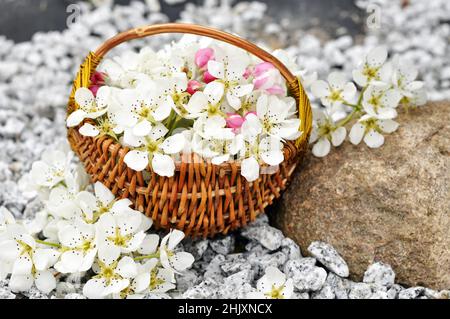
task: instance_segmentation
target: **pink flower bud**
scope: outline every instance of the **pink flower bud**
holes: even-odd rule
[[[199,82],[195,80],[189,80],[188,82],[187,89],[186,91],[190,94],[192,95],[202,87],[202,84]]]
[[[209,83],[215,80],[217,79],[207,71],[205,71],[203,75],[203,80],[205,83]]]
[[[94,94],[92,95],[96,96],[98,89],[102,86],[98,85],[91,85],[89,88],[89,90]]]
[[[235,131],[241,127],[244,121],[244,119],[241,115],[234,113],[227,113],[226,124],[227,122],[227,127],[232,128],[234,132]]]
[[[253,82],[254,86],[255,89],[259,89],[267,82],[268,78],[267,76],[264,76],[256,78],[255,79]]]
[[[274,68],[273,64],[272,64],[269,62],[263,62],[256,65],[253,71],[253,75],[256,77],[258,77],[265,73],[269,70]]]
[[[252,73],[252,71],[250,67],[249,67],[247,68],[246,69],[244,73],[243,76],[245,79],[248,79]]]
[[[91,85],[102,85],[106,82],[105,81],[106,74],[102,72],[95,71],[94,74],[92,74],[90,79]]]
[[[214,50],[211,48],[202,48],[197,51],[195,55],[195,63],[199,68],[203,68],[207,64],[209,60],[213,59],[214,55]]]
[[[266,93],[267,92],[270,94],[277,95],[281,95],[285,93],[285,92],[282,87],[278,85],[275,85],[271,87],[266,89]]]

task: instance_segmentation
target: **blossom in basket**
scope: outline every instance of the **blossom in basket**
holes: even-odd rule
[[[202,48],[198,50],[195,54],[195,63],[199,68],[203,68],[207,65],[210,60],[214,59],[214,51],[212,48],[206,47],[208,48]]]
[[[239,114],[235,113],[227,113],[226,116],[226,123],[228,128],[232,128],[234,133],[235,133],[241,128],[247,117],[250,114],[256,115],[256,112],[252,111],[249,112],[247,112],[243,117]]]
[[[220,105],[221,101],[224,91],[224,87],[221,83],[214,81],[206,85],[203,91],[198,91],[194,93],[185,107],[188,112],[187,117],[192,118],[196,118],[205,115],[212,116],[219,115],[223,116],[224,113]]]
[[[300,124],[300,119],[295,116],[296,108],[295,100],[292,98],[285,98],[283,99],[273,95],[262,95],[257,99],[256,113],[262,125],[263,132],[269,135],[274,136],[282,140],[293,140],[297,138],[302,134],[299,132]]]
[[[143,171],[151,162],[151,167],[154,172],[161,176],[173,176],[175,169],[175,164],[173,160],[169,155],[178,153],[183,149],[185,142],[184,135],[180,133],[164,138],[168,131],[161,123],[160,125],[154,126],[148,136],[136,138],[134,137],[124,138],[124,142],[135,147],[135,148],[127,153],[124,158],[125,163],[132,169],[138,171]]]
[[[281,163],[284,159],[283,150],[283,144],[277,137],[269,136],[263,138],[258,142],[253,138],[247,138],[251,135],[246,135],[247,140],[245,144],[243,158],[244,158],[241,162],[241,174],[247,181],[252,182],[259,178],[260,174],[260,163],[261,161],[271,166],[275,167]]]
[[[274,67],[272,63],[266,62],[261,62],[255,66],[252,73],[254,77],[253,83],[255,90],[263,90],[266,94],[271,94],[286,95],[286,87],[284,83],[283,79],[279,71]]]
[[[292,278],[286,279],[286,275],[282,273],[279,269],[275,267],[270,266],[265,269],[265,275],[257,281],[257,292],[250,293],[247,298],[256,299],[289,299],[293,294],[294,288]]]
[[[119,259],[112,260],[109,262],[103,262],[99,259],[92,269],[98,274],[90,279],[83,287],[83,294],[90,299],[102,299],[114,294],[120,294],[120,292],[129,287],[132,280],[137,274],[137,265],[131,257],[126,256]]]
[[[188,83],[186,91],[190,94],[192,95],[196,92],[202,87],[202,83],[199,82],[195,80],[189,80]]]
[[[102,215],[96,224],[96,231],[98,239],[98,259],[104,263],[110,263],[114,260],[118,259],[121,253],[128,253],[136,251],[140,246],[145,237],[145,232],[141,229],[142,221],[142,213],[130,209],[116,214],[107,213]]]
[[[106,74],[102,72],[95,71],[93,75],[91,76],[90,80],[90,84],[89,88],[93,94],[95,97],[97,93],[99,89],[99,88],[105,84],[105,78]]]
[[[362,106],[367,113],[372,116],[375,116],[381,119],[391,119],[396,117],[397,113],[396,108],[401,98],[401,95],[398,90],[390,88],[386,83],[382,85],[369,85],[363,94]]]
[[[94,225],[83,223],[78,221],[73,224],[69,224],[64,226],[59,229],[58,236],[61,246],[62,252],[58,262],[54,266],[56,270],[62,273],[73,273],[86,271],[91,268],[97,253],[97,244]]]
[[[162,268],[157,267],[158,263],[159,262],[157,258],[153,258],[142,264],[138,264],[138,274],[134,280],[133,283],[135,293],[141,294],[146,293],[164,293],[168,291],[176,288],[174,272],[170,269]]]
[[[8,234],[8,238],[4,240],[0,243],[0,262],[11,264],[11,277],[9,283],[10,288],[14,291],[28,291],[34,283],[39,290],[47,294],[56,287],[56,281],[52,273],[49,269],[57,260],[59,255],[57,250],[46,248],[41,248],[35,240],[26,230],[22,225],[16,224],[10,224],[7,230]]]
[[[356,83],[362,87],[373,82],[389,82],[391,76],[392,68],[391,63],[385,63],[387,58],[387,51],[384,46],[380,46],[375,48],[368,53],[359,67],[353,71],[353,78]]]
[[[366,114],[359,119],[352,127],[349,136],[350,142],[356,145],[359,144],[362,140],[371,148],[377,148],[381,146],[384,142],[384,137],[381,133],[391,133],[397,130],[398,126],[398,123],[391,119],[380,119],[370,115]]]
[[[87,88],[83,87],[79,88],[75,93],[75,100],[79,107],[79,108],[70,114],[67,119],[67,126],[70,127],[76,126],[82,122],[86,118],[94,119],[103,115],[107,112],[109,101],[111,97],[111,88],[107,86],[103,86],[98,89],[96,96]]]
[[[215,55],[215,60],[209,60],[207,66],[208,73],[217,79],[213,81],[224,88],[216,92],[222,92],[225,96],[228,103],[233,109],[238,110],[241,106],[241,98],[251,93],[255,85],[251,84],[242,83],[243,76],[250,61],[248,53],[234,48],[231,51],[228,47],[222,50],[218,50]]]
[[[340,106],[344,103],[350,103],[352,99],[356,93],[356,89],[355,85],[351,82],[347,82],[343,73],[339,72],[332,72],[328,77],[328,83],[322,80],[317,80],[311,84],[311,90],[314,96],[321,99],[322,104],[327,107],[332,107],[330,108],[335,109]]]
[[[66,175],[68,170],[69,164],[69,159],[63,151],[57,150],[53,150],[55,151],[44,152],[40,161],[37,161],[32,164],[31,172],[31,176],[32,182],[38,186],[50,188],[65,180]]]
[[[95,223],[102,215],[107,213],[116,214],[126,211],[131,210],[129,206],[133,203],[127,198],[116,200],[114,194],[105,186],[100,182],[96,182],[94,185],[94,194],[87,191],[82,191],[77,194],[75,198],[76,203],[80,208],[83,216],[81,216],[86,223]]]
[[[313,154],[318,157],[322,157],[326,156],[329,152],[331,148],[331,144],[336,147],[342,144],[346,136],[346,131],[345,127],[339,126],[335,123],[330,113],[327,109],[321,109],[313,108],[313,126],[309,142],[314,144],[312,151]]]
[[[184,252],[175,252],[174,250],[177,245],[181,242],[185,235],[181,230],[172,229],[169,234],[164,237],[161,242],[159,250],[160,254],[160,261],[164,268],[177,272],[182,271],[190,267],[194,261],[194,257],[190,253]]]
[[[171,104],[168,99],[159,92],[152,88],[152,83],[145,82],[134,89],[125,89],[120,92],[119,98],[121,106],[120,110],[117,114],[117,118],[118,124],[124,127],[130,127],[134,136],[145,136],[149,134],[152,127],[152,123],[161,122],[169,116],[171,112]]]

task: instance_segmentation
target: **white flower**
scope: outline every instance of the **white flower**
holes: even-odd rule
[[[377,117],[381,119],[392,119],[396,117],[397,113],[396,108],[401,98],[401,95],[398,90],[389,88],[389,85],[370,85],[365,91],[363,95],[362,105],[364,109],[369,115]]]
[[[78,89],[75,93],[75,100],[79,107],[79,108],[70,114],[67,119],[67,126],[70,127],[76,126],[82,122],[85,118],[94,119],[103,115],[107,112],[109,101],[111,97],[111,89],[107,86],[102,86],[98,90],[95,98],[93,94],[88,88],[82,87]]]
[[[270,166],[275,167],[281,163],[284,159],[283,149],[283,145],[277,137],[267,136],[259,140],[250,139],[246,141],[243,157],[244,158],[241,162],[241,174],[248,182],[252,182],[259,178],[260,174],[260,162],[268,164]]]
[[[75,202],[81,210],[83,220],[88,223],[95,223],[103,214],[108,213],[115,214],[130,210],[132,209],[128,207],[133,203],[129,199],[125,198],[124,199],[116,200],[114,194],[105,186],[100,182],[96,182],[94,185],[94,191],[95,195],[86,191],[79,192],[75,197]]]
[[[28,291],[34,283],[39,290],[47,294],[56,287],[56,281],[53,275],[49,269],[57,261],[59,254],[56,250],[47,248],[40,248],[33,237],[27,233],[26,229],[22,226],[17,224],[12,224],[7,227],[8,238],[0,243],[0,262],[10,264],[11,276],[9,283],[10,288],[15,292]]]
[[[385,63],[387,58],[387,51],[385,47],[381,46],[375,48],[369,52],[366,56],[364,60],[361,64],[357,69],[353,71],[353,78],[356,83],[362,87],[364,87],[369,84],[373,82],[381,82],[388,83],[391,77],[392,67],[390,63]]]
[[[64,180],[65,185],[59,185],[51,189],[46,205],[49,212],[53,215],[61,218],[70,219],[76,216],[81,216],[81,209],[75,199],[81,190],[86,188],[88,180],[84,168],[78,165],[76,170],[74,173],[70,172],[67,173]]]
[[[32,182],[36,184],[37,186],[51,188],[64,180],[66,176],[68,169],[70,160],[65,153],[59,150],[44,152],[40,161],[37,161],[32,164],[31,173]]]
[[[129,209],[129,210],[114,214],[108,213],[102,215],[96,225],[96,231],[98,239],[98,257],[100,261],[108,264],[117,259],[118,259],[121,253],[128,253],[136,251],[140,246],[145,237],[144,229],[142,231],[142,213]]]
[[[363,138],[364,142],[371,148],[377,148],[381,146],[384,142],[384,136],[380,133],[391,133],[395,131],[399,127],[398,123],[390,119],[379,119],[375,117],[368,115],[363,115],[357,123],[354,124],[350,131],[349,136],[350,142],[356,145],[360,143]]]
[[[347,82],[343,73],[339,72],[332,72],[328,77],[328,83],[322,80],[315,81],[311,85],[311,90],[314,96],[321,99],[322,104],[327,107],[331,107],[333,109],[340,106],[343,103],[350,103],[356,92],[356,86],[351,82]]]
[[[167,133],[167,129],[161,124],[161,125],[153,127],[149,135],[144,137],[127,139],[128,144],[132,143],[136,146],[134,150],[129,151],[125,156],[124,161],[131,169],[138,171],[143,171],[151,162],[151,167],[154,172],[161,176],[173,176],[175,169],[175,164],[173,160],[169,155],[179,153],[184,147],[185,142],[184,135],[181,133],[175,134],[164,139],[163,136]]]
[[[215,82],[219,85],[223,87],[222,94],[225,92],[226,99],[228,103],[233,109],[238,110],[241,106],[241,100],[240,98],[251,93],[253,89],[253,84],[248,84],[242,83],[244,72],[245,74],[246,69],[250,63],[250,58],[247,52],[245,51],[227,46],[221,50],[219,49],[215,50],[215,60],[209,60],[207,66],[208,72],[217,79]]]
[[[112,260],[108,263],[98,260],[98,267],[93,268],[98,274],[88,281],[83,288],[83,294],[90,299],[102,299],[114,294],[118,294],[129,286],[132,280],[137,274],[137,265],[131,257],[125,256],[120,259],[120,261]]]
[[[97,253],[97,244],[95,234],[95,228],[93,225],[77,222],[73,225],[66,225],[60,228],[58,233],[58,237],[62,247],[62,253],[59,260],[54,266],[56,270],[62,273],[74,273],[86,271],[91,268]]]
[[[270,266],[266,268],[264,276],[258,280],[257,285],[257,292],[250,293],[248,297],[252,299],[289,299],[293,294],[293,282],[290,278],[286,280],[286,275],[282,273],[279,269],[275,267]]]
[[[138,264],[138,274],[134,280],[133,284],[135,293],[146,293],[150,292],[155,293],[164,293],[168,291],[176,288],[174,272],[172,270],[164,268],[157,268],[158,259],[154,258],[149,260],[143,264]]]
[[[183,232],[175,229],[172,229],[169,234],[164,237],[161,242],[159,250],[160,254],[160,261],[164,268],[178,272],[182,271],[190,267],[194,261],[194,257],[190,253],[184,252],[175,252],[174,249],[182,240],[185,236]]]
[[[401,61],[398,56],[394,57],[393,66],[392,82],[393,86],[397,89],[402,96],[401,102],[400,103],[407,106],[409,105],[418,106],[425,104],[427,99],[426,94],[424,87],[424,83],[421,81],[416,81],[416,79],[418,72],[416,68],[412,64]]]
[[[164,121],[171,113],[171,103],[167,100],[171,97],[164,96],[153,87],[154,83],[145,82],[145,84],[141,84],[135,89],[127,89],[120,91],[119,98],[121,104],[121,108],[116,114],[119,125],[132,128],[132,133],[136,136],[145,136],[149,134],[152,127],[152,123]]]
[[[191,118],[195,118],[199,117],[203,115],[213,116],[220,115],[225,115],[220,105],[222,97],[224,93],[224,87],[222,83],[216,81],[212,81],[206,85],[203,91],[198,91],[193,94],[185,107],[189,113],[187,116]]]
[[[263,132],[269,135],[274,136],[282,140],[293,140],[299,137],[302,133],[299,131],[300,125],[300,119],[295,116],[296,108],[295,100],[292,98],[281,99],[274,95],[262,95],[257,99],[256,112],[262,126]],[[243,124],[243,131],[245,128],[246,122],[249,120],[250,114]]]
[[[314,144],[312,151],[313,155],[317,157],[322,157],[326,156],[329,152],[331,148],[331,144],[336,147],[342,144],[346,136],[346,131],[345,127],[340,127],[333,121],[332,117],[326,109],[321,109],[313,108],[313,126],[309,142]]]

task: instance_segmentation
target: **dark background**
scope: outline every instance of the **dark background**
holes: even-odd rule
[[[353,35],[363,33],[363,26],[362,19],[366,14],[355,6],[352,0],[259,0],[267,4],[269,15],[276,19],[289,19],[292,28],[313,29],[318,30],[332,37],[347,33]],[[26,41],[37,31],[61,30],[66,28],[66,19],[68,15],[66,8],[69,4],[79,2],[72,0],[0,0],[0,34],[17,42]],[[204,0],[193,0],[177,5],[167,5],[164,0],[160,0],[162,11],[169,16],[171,20],[176,20],[187,2],[201,4]],[[115,0],[115,4],[128,4],[131,0]]]

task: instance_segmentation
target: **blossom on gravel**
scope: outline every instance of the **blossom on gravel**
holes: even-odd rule
[[[59,256],[59,252],[54,249],[46,248],[42,248],[31,235],[27,233],[26,229],[22,226],[17,224],[12,224],[7,227],[8,238],[0,242],[0,262],[6,263],[10,264],[11,277],[9,281],[9,285],[12,290],[17,292],[28,291],[34,283],[41,292],[48,293],[56,287],[56,281],[52,273],[49,268],[55,264]]]
[[[137,264],[138,274],[133,281],[134,289],[135,293],[140,294],[149,292],[156,293],[164,293],[175,288],[176,289],[174,272],[172,270],[158,267],[158,259],[154,258],[147,261],[143,264]]]
[[[123,256],[120,260],[116,259],[105,262],[98,260],[98,264],[95,270],[97,274],[86,283],[83,288],[83,293],[87,298],[94,299],[101,299],[114,294],[118,294],[129,286],[132,280],[137,274],[137,266],[133,259],[128,256]]]
[[[32,182],[39,186],[44,187],[52,187],[63,181],[65,178],[68,165],[68,160],[66,155],[63,151],[57,150],[53,150],[55,151],[44,152],[40,161],[37,161],[32,164],[31,173]]]
[[[181,242],[185,235],[181,230],[172,229],[169,234],[164,237],[161,242],[159,250],[160,254],[160,261],[164,268],[178,272],[182,271],[190,267],[194,261],[194,257],[189,253],[183,251],[179,252],[174,251],[177,245]]]
[[[91,268],[97,253],[97,239],[95,233],[95,226],[79,222],[66,225],[60,228],[58,233],[58,237],[61,244],[62,252],[59,260],[55,265],[56,270],[62,273],[74,273],[86,271]]]
[[[248,298],[255,299],[290,299],[293,294],[294,287],[293,282],[291,278],[287,279],[285,274],[281,272],[278,268],[272,266],[268,266],[265,271],[265,275],[257,281],[257,292],[253,292],[248,295]]]

